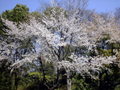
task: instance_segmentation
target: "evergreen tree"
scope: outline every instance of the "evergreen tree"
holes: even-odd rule
[[[10,11],[11,10],[7,10],[3,12],[2,13],[2,17],[11,21],[19,23],[20,22],[27,22],[29,19],[29,8],[25,5],[24,5],[20,4],[22,5],[18,4]]]

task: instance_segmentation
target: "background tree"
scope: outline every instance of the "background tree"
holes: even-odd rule
[[[2,17],[11,21],[19,23],[20,22],[25,22],[29,21],[29,9],[26,5],[22,5],[18,4],[10,11],[11,10],[7,10],[4,12],[2,12]]]

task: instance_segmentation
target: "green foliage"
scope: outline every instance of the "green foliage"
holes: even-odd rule
[[[72,79],[73,83],[72,81],[73,86],[72,84],[72,90],[98,90],[98,86],[96,85],[96,81],[92,79],[91,78],[91,77],[87,75],[83,78],[80,74],[76,74],[74,78]]]
[[[4,63],[3,61],[1,65],[0,63],[0,90],[11,90],[12,78],[10,75],[10,70],[8,70],[9,65],[10,64],[6,65],[7,61],[5,59]]]
[[[9,19],[7,20],[13,21],[12,17],[13,11],[14,10],[9,11],[11,10],[7,10],[3,12],[2,13],[2,17],[5,19]]]
[[[21,78],[19,82],[18,89],[16,90],[37,90],[37,86],[34,84],[36,84],[33,78],[28,76],[27,74],[25,75]]]
[[[74,78],[71,80],[73,81],[72,84],[72,90],[119,90],[120,84],[120,69],[117,64],[109,64],[111,65],[107,65],[107,69],[108,68],[112,71],[104,70],[104,68],[101,68],[101,71],[97,74],[93,75],[96,76],[100,79],[93,79],[89,76],[86,74],[84,78],[79,74],[76,74]]]
[[[111,44],[108,44],[110,48],[109,50],[105,50],[101,48],[97,47],[97,48],[99,55],[108,56],[116,55],[115,54],[115,52],[113,52],[113,49],[118,49],[119,48],[119,44],[115,43]]]
[[[31,15],[34,17],[35,17],[36,20],[40,19],[44,16],[39,12],[35,11],[30,13],[32,14]]]
[[[43,74],[41,74],[38,72],[33,72],[28,74],[30,75],[28,76],[33,76],[33,78],[38,78],[40,80],[44,79],[43,78]],[[45,75],[45,79],[48,81],[50,81],[50,76],[49,75]]]
[[[113,45],[113,49],[118,49],[119,48],[119,44],[115,43]]]
[[[114,54],[116,53],[112,50],[114,49],[118,50],[119,48],[119,43],[113,43],[107,42],[106,44],[106,40],[109,40],[110,39],[109,35],[105,34],[102,35],[105,36],[98,41],[98,42],[100,46],[97,47],[97,48],[99,55],[108,56],[116,55]],[[106,45],[107,49],[106,50],[104,49]]]
[[[50,19],[51,15],[56,18],[57,18],[54,14],[53,16],[52,9],[53,11],[53,7],[48,7],[43,13],[48,17],[49,17]],[[61,13],[62,10],[63,12],[63,9],[60,10],[60,7],[55,7],[55,11],[57,12],[56,15],[60,15]],[[67,18],[68,17],[67,12],[68,11],[64,12],[65,17]]]
[[[29,39],[21,41],[21,45],[22,44],[18,49],[23,50],[24,48],[24,53],[23,51],[24,54],[28,52],[31,52],[34,48],[33,41],[34,43],[33,39],[29,38]]]
[[[111,50],[105,50],[98,48],[99,55],[107,56],[111,56],[112,54]]]
[[[73,90],[83,90],[84,88],[84,84],[83,86],[84,80],[84,79],[78,77],[80,77],[78,73],[72,80],[73,81],[72,84],[73,82],[72,89]]]
[[[38,90],[38,89],[37,85],[29,83],[27,86],[22,86],[20,84],[17,90]]]
[[[0,16],[0,36],[5,37],[6,30],[5,32],[3,29],[8,28],[4,25],[4,21],[3,23],[1,18]]]
[[[48,8],[43,12],[46,16],[50,17],[52,13],[52,9],[54,8],[50,7]]]
[[[39,72],[33,72],[28,74],[31,76],[35,75],[36,77],[40,78],[40,76],[41,76]]]
[[[102,90],[115,90],[119,87],[120,83],[120,70],[117,64],[111,64],[107,66],[111,71],[109,72],[108,70],[104,70],[104,68],[101,73],[102,73],[101,76],[102,74],[101,85]]]
[[[110,38],[108,34],[104,34],[102,35],[105,36],[98,41],[109,40]]]
[[[4,27],[2,20],[0,18],[0,35],[2,35],[6,32],[2,30]]]
[[[2,17],[11,21],[16,22],[19,24],[19,22],[25,22],[29,21],[29,8],[25,6],[27,5],[22,5],[18,4],[10,11],[11,10],[7,10],[4,12],[2,12]]]
[[[113,52],[113,49],[117,49],[118,51],[119,45],[118,43],[113,43],[107,42],[106,44],[106,40],[109,40],[110,39],[109,35],[106,35],[105,33],[104,38],[102,38],[97,42],[101,45],[97,47],[97,48],[99,55],[108,56],[116,55],[115,54],[115,52]],[[107,49],[105,50],[104,48],[106,45]],[[101,48],[101,46],[102,46],[102,47]]]
[[[55,70],[54,65],[54,63],[52,61],[51,63],[47,62],[48,63],[44,62],[44,67],[46,75],[52,76],[53,75]]]

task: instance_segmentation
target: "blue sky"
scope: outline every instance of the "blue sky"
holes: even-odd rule
[[[88,5],[88,7],[86,8],[91,9],[95,9],[95,11],[100,13],[101,12],[107,12],[116,11],[114,10],[118,7],[120,7],[120,0],[89,0]]]
[[[95,11],[100,13],[101,12],[109,12],[113,10],[115,10],[115,8],[120,7],[120,0],[89,0],[88,5],[87,9],[88,8],[89,9],[93,9],[91,10],[95,9]],[[40,4],[39,4],[38,0],[4,0],[0,0],[0,14],[2,14],[2,12],[6,10],[10,10],[14,8],[17,3],[19,4],[23,4],[27,5],[28,8],[29,6],[30,12],[32,11],[36,11],[34,10],[38,9]],[[45,0],[48,2],[50,2],[50,0]],[[39,0],[40,1],[42,0]]]

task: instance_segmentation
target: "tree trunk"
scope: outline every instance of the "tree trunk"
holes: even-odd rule
[[[12,82],[11,89],[13,90],[15,85],[15,74],[13,74],[12,77]]]
[[[67,73],[67,90],[71,90],[71,81],[72,81],[70,77],[70,75],[71,74]]]

